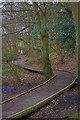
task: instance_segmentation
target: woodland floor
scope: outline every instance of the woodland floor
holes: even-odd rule
[[[7,99],[20,93],[24,91],[26,91],[34,87],[35,86],[39,85],[40,83],[44,82],[44,76],[41,75],[37,73],[33,73],[28,71],[26,73],[22,73],[19,77],[20,77],[20,81],[17,81],[14,76],[7,76],[3,77],[2,82],[3,80],[2,85],[2,89],[3,95],[2,93],[3,97],[2,95],[3,99],[3,100]]]
[[[37,85],[44,82],[44,76],[37,73],[29,72],[31,71],[27,71],[21,74],[19,74],[20,80],[21,81],[17,81],[15,76],[3,76],[2,79],[2,94],[3,92],[2,96],[3,101],[4,100],[9,98],[24,91],[28,90]],[[59,69],[66,70],[72,72],[74,72],[75,74],[76,68],[76,61],[75,59],[71,60],[73,61],[67,62],[64,64],[54,63],[56,64],[52,65],[53,70],[54,69]],[[40,68],[42,67],[42,64],[37,64],[39,65],[35,64],[34,63],[35,68],[36,66]],[[54,68],[53,67],[54,65]]]
[[[55,119],[56,118],[60,118],[58,119],[63,118],[64,120],[64,118],[69,116],[76,112],[80,111],[80,100],[79,102],[80,98],[79,87],[80,86],[76,85],[70,90],[65,92],[59,96],[54,100],[50,102],[50,103],[39,109],[28,116],[27,116],[22,120],[27,120],[31,118],[51,118]],[[56,66],[53,68],[65,70],[75,73],[76,73],[76,60],[74,59],[64,64],[57,64],[57,63],[53,66]],[[78,119],[80,119],[80,116],[77,116]]]
[[[29,117],[29,119],[32,118],[64,118],[71,115],[73,113],[78,112],[80,108],[79,109],[80,101],[79,102],[80,97],[78,91],[78,86],[76,85],[69,91],[65,92],[59,96],[54,100],[52,101],[48,104],[41,108],[29,115],[24,118],[23,119],[23,120],[27,120]],[[80,119],[80,116],[79,117]]]
[[[73,83],[71,82],[75,79],[76,75],[68,72],[62,71],[56,71],[54,72],[58,75],[57,76],[46,84],[32,91],[17,98],[9,102],[5,103],[4,103],[2,107],[3,107],[3,118],[5,118],[13,115],[14,114],[15,114],[26,109],[27,107],[27,109],[37,104],[51,96],[56,93],[63,89],[71,83]],[[77,96],[76,94],[76,98],[77,100]]]
[[[55,117],[60,118],[66,117],[63,115],[67,114],[65,115],[67,116],[74,112],[78,110],[77,96],[76,98],[78,91],[78,87],[76,86],[78,85],[74,86],[74,88],[69,91],[64,93],[54,100],[52,101],[48,104],[39,110],[35,112],[24,118],[24,120],[27,120],[27,118],[57,118]],[[2,83],[3,100],[4,100],[10,97],[20,93],[24,91],[28,90],[37,85],[43,82],[44,82],[44,76],[37,73],[33,73],[28,71],[25,72],[27,73],[22,73],[20,76],[21,80],[20,82],[16,81],[15,77],[11,76],[4,76],[2,79],[3,82]],[[56,63],[53,65],[51,66],[54,66],[54,69],[60,69],[68,71],[75,73],[76,71],[76,61],[77,60],[73,59],[72,60],[63,64]],[[41,67],[42,65],[40,64],[38,65],[34,65],[37,66]]]
[[[4,100],[9,98],[24,91],[31,89],[33,87],[38,85],[39,84],[44,82],[44,76],[37,73],[29,72],[31,71],[26,71],[26,72],[19,74],[20,80],[21,81],[16,80],[16,77],[14,76],[3,76],[2,79],[2,94],[3,92],[2,97],[3,101]],[[55,70],[53,69],[64,70],[69,71],[75,73],[76,71],[76,60],[74,59],[68,62],[66,62],[63,64],[56,63],[53,65],[52,63],[53,72]],[[33,64],[33,66],[41,68],[42,66],[42,64]],[[54,66],[54,69],[53,67]]]

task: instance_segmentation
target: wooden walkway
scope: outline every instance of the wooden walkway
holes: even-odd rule
[[[43,74],[43,70],[41,68],[30,65],[26,64],[27,63],[23,60],[17,60],[19,61],[14,61],[12,62],[13,64],[21,67],[30,71],[37,73]]]
[[[19,97],[15,99],[10,101],[3,104],[2,105],[2,114],[3,112],[2,117],[5,118],[10,118],[10,120],[12,119],[14,120],[14,118],[16,119],[29,114],[31,112],[37,109],[38,108],[39,108],[53,99],[57,94],[61,93],[68,88],[74,83],[74,78],[75,80],[76,75],[68,72],[60,71],[55,71],[55,72],[57,75],[57,77],[56,77],[50,81],[46,84],[30,92]]]

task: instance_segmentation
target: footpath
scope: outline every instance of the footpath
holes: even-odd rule
[[[72,73],[64,71],[56,71],[54,72],[58,75],[55,78],[50,80],[49,82],[42,86],[27,93],[20,96],[16,98],[6,102],[2,104],[2,116],[3,118],[7,118],[7,119],[9,118],[10,120],[13,119],[17,119],[29,114],[30,113],[34,111],[39,108],[45,104],[49,102],[53,99],[58,95],[62,93],[63,91],[67,90],[74,84],[76,75]]]

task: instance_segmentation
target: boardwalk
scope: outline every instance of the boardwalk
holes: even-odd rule
[[[50,98],[52,98],[53,99],[56,93],[57,95],[57,92],[62,91],[63,91],[64,87],[65,88],[72,83],[76,76],[73,74],[68,72],[60,71],[55,71],[55,72],[57,75],[57,77],[56,77],[50,81],[46,84],[30,92],[19,97],[15,99],[10,101],[11,102],[7,102],[2,105],[2,111],[3,115],[2,113],[3,118],[7,118],[12,117],[18,118],[28,114],[29,113],[40,107],[45,103],[47,102],[44,102]],[[36,106],[38,107],[35,107]]]
[[[38,73],[43,74],[43,70],[41,68],[30,65],[26,64],[25,60],[17,60],[19,61],[14,61],[12,62],[13,64],[21,67],[30,71]]]

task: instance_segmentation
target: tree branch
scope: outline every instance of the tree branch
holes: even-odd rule
[[[35,3],[42,13],[44,16],[44,13],[41,8],[37,3],[36,1]]]
[[[24,9],[22,10],[2,10],[3,13],[8,12],[20,12],[29,11],[30,12],[34,10],[30,9],[32,10]]]

